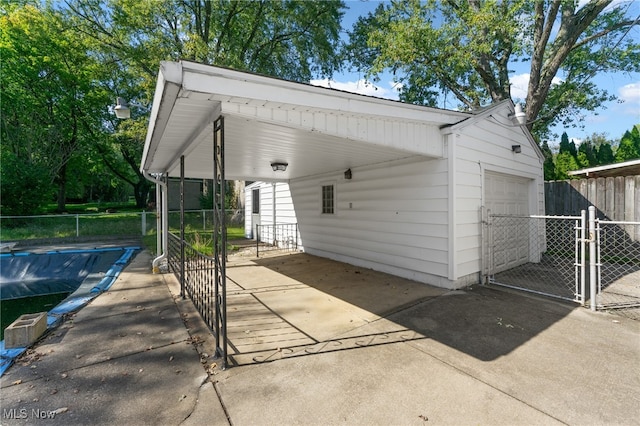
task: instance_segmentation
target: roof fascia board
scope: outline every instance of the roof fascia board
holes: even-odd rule
[[[452,125],[442,127],[440,132],[444,135],[458,132],[465,128],[478,123],[481,121],[486,120],[498,110],[509,104],[512,110],[515,106],[511,99],[507,99],[489,106],[467,119]],[[510,126],[496,122],[495,124],[500,126],[507,127],[519,128],[525,136],[536,153],[540,160],[544,162],[544,154],[526,126]]]
[[[331,110],[337,113],[359,115],[373,115],[389,119],[408,120],[433,123],[444,125],[458,122],[470,115],[468,113],[444,110],[351,93],[338,90],[289,81],[239,71],[182,61],[184,76],[183,87],[188,90],[232,97],[242,97],[256,100],[256,94],[264,92],[266,88],[270,88],[268,99],[260,100],[292,105],[296,108],[305,108]]]
[[[443,134],[454,133],[465,128],[476,124],[477,123],[486,119],[506,104],[510,104],[513,108],[514,106],[513,102],[509,99],[495,103],[483,109],[477,113],[464,120],[458,122],[448,126],[443,127],[442,130]]]
[[[640,159],[636,160],[632,160],[624,162],[600,166],[573,171],[568,172],[568,174],[573,176],[580,175],[585,174],[583,175],[589,176],[589,174],[594,173],[611,170],[623,168],[636,165],[640,165]]]
[[[141,163],[141,170],[148,170],[151,161],[169,121],[174,106],[178,98],[182,83],[182,65],[175,62],[161,61],[150,118]]]

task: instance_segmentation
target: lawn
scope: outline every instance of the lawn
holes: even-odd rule
[[[152,242],[152,246],[155,247],[156,222],[157,218],[155,212],[146,212],[135,210],[135,204],[105,204],[89,203],[68,205],[69,213],[21,217],[0,217],[0,241],[12,241],[34,239],[63,238],[91,236],[121,236],[138,237],[142,236],[144,240]],[[211,210],[185,211],[184,218],[187,241],[196,245],[207,245],[207,240],[211,238],[213,226],[213,214]],[[170,212],[168,219],[170,232],[178,233],[180,228],[180,212]],[[229,239],[244,238],[244,227],[235,225],[227,229]],[[230,218],[234,212],[228,212]]]

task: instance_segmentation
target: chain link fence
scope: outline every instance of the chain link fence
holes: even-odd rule
[[[156,213],[144,212],[114,212],[79,214],[40,215],[34,216],[0,216],[0,241],[13,241],[35,239],[44,239],[99,236],[134,236],[145,235],[156,230]]]
[[[80,214],[37,215],[29,216],[0,216],[0,241],[9,241],[98,236],[142,236],[156,233],[157,225],[157,216],[155,211],[127,212],[112,211],[108,212]],[[190,210],[184,212],[185,222],[186,231],[211,231],[213,227],[213,210]],[[228,226],[244,226],[244,211],[240,209],[226,210],[226,222]],[[168,219],[170,229],[180,229],[180,211],[170,211]]]
[[[504,286],[580,303],[596,309],[617,314],[640,321],[640,222],[619,222],[595,219],[595,228],[589,231],[585,212],[580,216],[519,216],[487,214],[485,236],[485,274],[487,283]],[[595,251],[591,253],[588,246],[595,241]]]
[[[597,247],[599,261],[597,265],[598,275],[598,289],[597,306],[598,310],[604,310],[640,321],[640,222],[620,222],[597,220]]]
[[[582,287],[578,271],[584,263],[581,263],[584,245],[579,242],[582,217],[568,216],[517,216],[489,214],[487,224],[488,245],[487,256],[487,281],[491,284],[505,286],[572,301],[583,302]]]

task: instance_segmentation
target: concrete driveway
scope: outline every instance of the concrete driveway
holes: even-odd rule
[[[455,291],[447,291],[400,278],[304,254],[257,259],[231,260],[228,269],[228,325],[232,368],[212,375],[233,424],[422,424],[427,421],[438,424],[488,423],[493,424],[631,424],[640,422],[640,323],[601,313],[593,313],[579,306],[481,286]]]

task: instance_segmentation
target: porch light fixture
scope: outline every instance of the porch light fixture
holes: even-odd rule
[[[511,147],[513,152],[516,153],[521,153],[521,145],[512,145],[512,147]]]
[[[527,124],[526,121],[526,113],[524,112],[519,104],[516,104],[514,109],[514,113],[508,115],[514,125],[518,126],[522,126]]]
[[[351,169],[347,169],[344,173],[344,178],[347,180],[351,180],[352,178],[352,173]]]
[[[277,171],[282,171],[282,172],[286,171],[288,164],[289,163],[278,162],[274,162],[270,164],[274,172]]]
[[[116,106],[114,107],[114,111],[118,119],[129,119],[131,114],[131,111],[128,103],[121,97],[117,97],[116,102]]]

